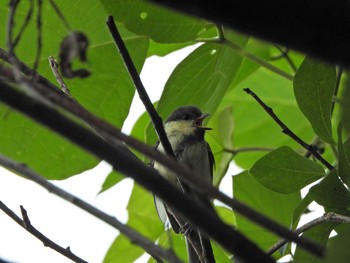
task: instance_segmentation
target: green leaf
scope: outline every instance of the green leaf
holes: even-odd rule
[[[324,176],[324,171],[322,167],[316,163],[298,154],[289,147],[284,146],[266,155],[256,162],[249,172],[255,179],[263,185],[277,192],[288,194],[299,191],[304,187],[309,184]]]
[[[329,222],[319,225],[318,225],[305,232],[302,236],[306,238],[310,239],[316,242],[322,246],[326,246],[328,239],[329,236],[331,232],[338,224],[339,223],[330,223]],[[299,263],[319,263],[324,262],[322,259],[311,254],[302,249],[297,246],[296,249],[294,256],[294,261],[292,262]]]
[[[348,224],[344,224],[335,229],[337,233],[337,236],[333,237],[334,238],[329,239],[329,243],[327,247],[325,260],[322,262],[329,263],[346,263],[349,261],[350,255],[349,245],[350,239],[350,227]]]
[[[126,178],[118,172],[114,171],[111,171],[107,176],[101,187],[101,191],[100,189],[99,194],[104,192],[120,182],[124,179]]]
[[[195,39],[207,30],[211,25],[206,21],[188,16],[140,0],[133,1],[117,0],[100,0],[107,12],[113,15],[117,22],[121,22],[131,31],[139,35],[144,35],[148,36],[157,42],[166,43],[174,43],[187,42]]]
[[[293,213],[301,199],[299,193],[287,194],[289,195],[277,193],[261,185],[246,171],[233,177],[233,190],[235,198],[265,215],[288,227],[290,226]],[[265,229],[236,213],[237,229],[256,243],[260,247],[265,251],[280,239],[269,231]]]
[[[123,235],[119,235],[114,241],[108,250],[105,257],[103,261],[105,263],[126,262],[133,262],[138,258],[144,253],[144,250],[140,247],[138,245],[134,244],[127,238]]]
[[[215,165],[213,183],[214,185],[218,186],[226,173],[230,162],[232,159],[232,154],[227,152],[223,151],[224,148],[231,149],[232,147],[232,136],[234,127],[232,115],[232,107],[227,107],[227,108],[215,114],[210,120],[208,126],[214,129],[213,130],[206,132],[206,140],[209,144],[211,148],[214,155],[215,161]]]
[[[228,88],[240,65],[242,58],[229,48],[223,46],[218,44],[204,44],[194,51],[177,66],[167,82],[158,105],[158,109],[164,116],[168,116],[176,107],[191,104],[199,106],[203,112],[207,112],[213,114]]]
[[[74,98],[89,111],[117,126],[121,127],[128,113],[134,93],[134,88],[118,52],[105,25],[107,14],[100,3],[95,0],[86,0],[83,5],[77,5],[67,0],[62,0],[57,4],[73,30],[80,31],[87,35],[90,43],[87,56],[88,63],[76,66],[77,61],[73,61],[73,68],[82,67],[89,69],[92,73],[90,77],[83,79],[77,79],[65,80]],[[1,153],[20,162],[25,163],[44,176],[49,179],[64,179],[75,174],[80,173],[97,165],[99,161],[70,143],[46,129],[35,124],[1,105],[0,110],[1,121],[0,130],[1,143],[0,148]],[[43,2],[43,8],[42,19],[43,47],[40,61],[39,72],[54,83],[56,82],[46,59],[51,55],[57,56],[60,43],[64,37],[68,34],[67,30],[48,2]],[[137,36],[120,27],[121,33],[137,69],[140,71],[145,60],[148,47],[148,38]],[[37,43],[32,37],[37,35],[36,19],[32,19],[16,49],[17,56],[30,66],[34,62]],[[20,2],[16,16],[16,31],[24,21],[28,6],[28,1]],[[0,21],[5,26],[8,9],[4,6],[0,8]],[[5,43],[5,27],[0,27],[0,43]]]
[[[338,129],[338,159],[339,157],[338,165],[338,171],[339,175],[343,182],[349,186],[350,186],[350,160],[348,155],[346,154],[344,145],[342,141],[342,126],[343,125],[339,124]]]
[[[307,194],[301,201],[294,211],[293,215],[292,228],[294,229],[296,228],[299,221],[302,215],[313,200],[310,194],[308,192]]]
[[[342,183],[338,176],[338,171],[334,168],[320,183],[312,187],[309,191],[315,201],[319,204],[328,208],[346,208],[350,207],[350,193]]]
[[[332,100],[334,92],[336,80],[336,71],[334,66],[327,65],[307,57],[302,64],[296,74],[294,80],[294,91],[296,99],[301,110],[310,122],[315,133],[323,140],[334,145],[335,142],[332,136],[331,117],[331,110]]]

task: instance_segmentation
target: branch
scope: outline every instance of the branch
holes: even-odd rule
[[[225,148],[224,151],[230,153],[234,155],[236,155],[240,153],[249,152],[269,152],[274,150],[277,148],[265,147],[239,147],[241,148],[229,149]]]
[[[195,0],[191,1],[183,0],[148,0],[148,2],[153,2],[202,18],[215,24],[220,24],[242,32],[248,35],[252,35],[289,48],[298,50],[331,63],[339,63],[346,67],[350,66],[350,50],[346,47],[350,46],[350,32],[349,28],[350,20],[350,6],[347,1],[339,0],[330,1],[326,0],[302,0],[284,1],[278,4],[275,0],[264,0],[260,1],[252,0],[241,1],[235,0],[219,0],[215,1],[201,0]]]
[[[322,216],[311,221],[300,227],[294,231],[295,233],[300,234],[318,225],[328,222],[329,222],[350,223],[350,217],[334,213],[335,212],[328,212]],[[270,255],[271,255],[288,242],[288,240],[282,239],[281,239],[270,248],[266,253]]]
[[[55,57],[51,56],[47,59],[49,60],[49,64],[52,70],[54,77],[55,75],[56,80],[60,86],[62,91],[68,96],[71,97],[70,91],[69,90],[63,79],[58,70],[59,66],[57,62],[54,58]]]
[[[26,211],[23,207],[24,206],[20,206],[21,211],[23,219],[23,220],[20,218],[10,209],[2,202],[0,200],[0,209],[2,210],[11,218],[17,223],[38,239],[43,242],[44,246],[48,247],[56,251],[62,255],[70,259],[75,262],[82,263],[86,263],[88,262],[84,260],[79,257],[70,251],[69,247],[65,248],[62,247],[57,244],[48,238],[40,232],[31,224]]]
[[[50,192],[75,205],[80,208],[118,230],[124,235],[131,240],[131,242],[141,247],[156,259],[160,257],[168,260],[171,262],[182,262],[171,250],[166,250],[156,245],[145,237],[126,225],[122,223],[115,218],[105,213],[79,198],[60,188],[54,185],[26,166],[16,162],[4,156],[0,155],[0,164],[5,167],[25,177],[30,180],[35,182]],[[29,220],[18,220],[11,216],[16,222],[26,228],[31,234],[32,227]],[[4,210],[2,206],[0,208]],[[46,242],[44,242],[45,246]]]
[[[300,145],[308,151],[317,159],[331,171],[334,167],[323,158],[317,151],[313,146],[308,144],[299,137],[288,128],[276,115],[273,111],[273,109],[269,107],[252,91],[248,88],[245,88],[244,91],[248,94],[252,96],[263,108],[272,118],[281,128],[283,133],[290,137]]]
[[[66,110],[87,123],[97,131],[112,144],[118,144],[117,138],[140,152],[162,164],[173,171],[185,182],[202,194],[219,200],[230,207],[237,212],[261,226],[278,235],[286,238],[296,243],[300,246],[317,255],[321,255],[322,251],[321,247],[295,234],[287,228],[254,210],[235,199],[233,199],[224,194],[210,184],[202,180],[200,176],[190,171],[187,167],[180,165],[172,158],[166,155],[160,153],[142,142],[124,134],[117,128],[93,115],[74,101],[68,98],[55,86],[35,71],[31,69],[22,62],[17,65],[26,75],[37,80],[39,83],[32,83],[32,88],[34,89],[50,102]],[[122,144],[118,145],[122,147],[124,153],[129,153],[131,157],[130,150]],[[6,52],[0,49],[0,55],[6,59],[8,56]],[[6,72],[6,76],[10,76],[12,72]],[[159,190],[167,193],[166,189]],[[185,202],[181,205],[185,206]]]
[[[105,140],[101,136],[79,124],[75,123],[63,114],[37,99],[24,94],[4,83],[0,83],[0,100],[6,104],[36,121],[48,127],[94,155],[98,158],[106,161],[112,165],[113,169],[132,178],[139,184],[151,191],[165,202],[180,215],[196,226],[223,247],[243,260],[250,262],[256,261],[261,262],[273,262],[273,260],[262,251],[253,243],[230,226],[222,222],[218,217],[199,206],[196,202],[178,190],[171,183],[161,176],[152,168],[144,164],[136,158],[133,158],[120,147]],[[318,246],[300,239],[299,242],[310,245],[312,250],[322,253]]]
[[[127,69],[137,91],[141,100],[150,116],[156,131],[158,133],[158,137],[165,150],[167,154],[173,157],[175,156],[173,150],[164,130],[163,122],[161,118],[158,114],[149,98],[147,93],[143,85],[139,75],[134,65],[126,47],[118,31],[112,16],[108,16],[107,25],[114,40],[123,59],[125,65]]]

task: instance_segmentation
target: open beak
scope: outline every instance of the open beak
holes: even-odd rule
[[[212,130],[212,128],[208,127],[202,126],[203,122],[203,120],[209,116],[209,114],[202,114],[201,116],[194,121],[194,125],[199,128],[206,130]]]

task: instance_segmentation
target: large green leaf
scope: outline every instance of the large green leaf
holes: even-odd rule
[[[260,68],[238,84],[237,86],[226,93],[221,102],[220,109],[231,105],[233,108],[233,114],[235,126],[233,137],[234,149],[239,148],[252,147],[277,148],[283,145],[287,145],[295,148],[300,146],[282,132],[280,127],[274,121],[262,108],[255,100],[243,91],[243,88],[248,87],[256,93],[266,104],[272,108],[277,116],[294,132],[304,140],[311,141],[314,134],[307,120],[301,113],[296,103],[293,93],[291,82],[261,67]],[[255,151],[242,153],[235,156],[235,162],[244,169],[249,168],[267,152]]]
[[[350,193],[347,188],[343,185],[338,176],[338,171],[334,168],[320,183],[312,187],[309,191],[314,200],[319,204],[331,209],[334,208],[346,208],[350,207]]]
[[[277,193],[261,185],[247,172],[244,172],[233,177],[233,189],[234,197],[265,215],[288,227],[290,226],[294,209],[295,209],[300,201],[300,193],[286,194]],[[247,219],[236,213],[237,229],[253,241],[265,251],[280,239],[270,232]]]
[[[187,42],[196,39],[201,34],[205,32],[210,25],[203,20],[198,19],[175,12],[141,0],[130,1],[120,0],[101,0],[101,2],[109,13],[113,15],[116,20],[123,23],[131,31],[139,35],[147,35],[155,41],[165,43],[172,43]]]
[[[88,63],[84,65],[73,63],[73,67],[87,67],[92,73],[90,77],[83,79],[74,79],[66,81],[74,98],[88,110],[117,126],[121,127],[128,113],[134,93],[134,88],[118,52],[105,25],[107,15],[99,1],[95,0],[84,1],[84,5],[78,5],[66,0],[62,0],[57,4],[73,29],[84,32],[89,39],[90,45],[88,51]],[[99,161],[90,156],[76,147],[45,129],[27,120],[20,115],[10,111],[4,107],[0,107],[1,120],[0,133],[1,141],[0,152],[16,160],[27,164],[40,173],[50,179],[62,179],[81,172],[95,166]],[[47,61],[48,56],[53,55],[57,57],[60,42],[69,33],[54,11],[49,2],[43,2],[42,27],[43,46],[39,68],[39,72],[55,83],[55,79],[51,71]],[[147,37],[140,37],[133,34],[120,27],[122,35],[136,66],[140,71],[147,55],[148,41]],[[19,58],[30,65],[34,62],[37,42],[33,38],[37,33],[35,20],[32,19],[16,49]],[[16,32],[24,19],[28,6],[29,0],[20,3],[16,17]],[[0,27],[0,43],[5,43],[4,39],[6,26],[7,8],[3,5],[0,9],[0,20],[4,26]]]
[[[269,153],[256,162],[249,172],[255,179],[266,187],[281,193],[293,193],[299,191],[304,187],[322,177],[325,175],[323,168],[316,163],[298,154],[289,147],[285,146]]]
[[[335,229],[338,235],[330,239],[328,245],[327,244],[326,256],[325,260],[322,262],[329,263],[334,263],[332,262],[341,263],[346,263],[349,261],[350,255],[349,245],[350,239],[350,226],[347,224],[343,224]]]
[[[298,70],[294,80],[294,91],[296,99],[301,110],[308,119],[317,135],[326,142],[334,144],[335,142],[332,136],[331,117],[331,107],[336,81],[336,71],[334,66],[327,65],[307,57]]]

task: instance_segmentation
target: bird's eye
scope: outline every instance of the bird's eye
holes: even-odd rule
[[[185,114],[183,117],[183,120],[188,120],[189,119],[189,115]]]

